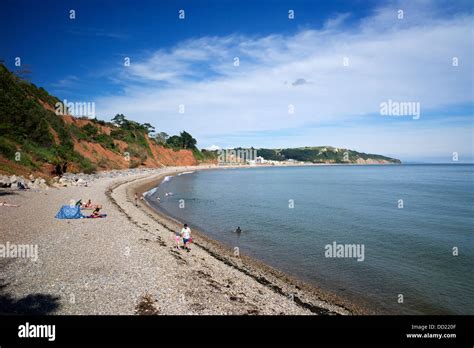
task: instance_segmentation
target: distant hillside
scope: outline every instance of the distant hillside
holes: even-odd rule
[[[89,173],[99,170],[121,169],[140,167],[155,167],[177,165],[195,165],[203,161],[215,161],[215,155],[197,150],[195,138],[185,132],[170,138],[163,132],[156,138],[149,136],[154,128],[148,124],[143,125],[126,119],[124,115],[117,115],[114,123],[85,118],[77,118],[70,115],[56,115],[55,110],[56,103],[61,102],[58,98],[49,95],[47,91],[19,78],[8,70],[4,65],[0,64],[0,172],[8,174],[24,174],[34,172],[49,176],[65,170],[73,172],[81,171]]]
[[[257,154],[267,160],[284,161],[291,159],[292,160],[315,163],[339,163],[368,164],[378,164],[401,163],[400,160],[380,155],[363,153],[352,150],[332,147],[330,146],[320,146],[316,147],[293,148],[281,149],[258,149]]]
[[[34,173],[46,176],[58,175],[65,171],[90,173],[99,170],[188,165],[195,165],[202,162],[209,163],[216,163],[218,154],[214,151],[198,150],[195,139],[186,131],[170,137],[164,132],[157,133],[152,125],[139,123],[129,120],[123,115],[116,115],[111,123],[85,117],[72,117],[66,110],[65,115],[57,114],[55,108],[56,104],[62,102],[57,98],[50,95],[46,90],[19,78],[7,69],[4,65],[0,64],[0,173],[24,175]],[[290,159],[307,162],[318,163],[400,163],[399,160],[379,155],[360,153],[352,150],[327,147],[314,147],[279,149],[259,149],[257,154],[268,160],[284,161]]]

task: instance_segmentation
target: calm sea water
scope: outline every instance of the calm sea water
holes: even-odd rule
[[[399,165],[395,166],[346,166],[280,167],[200,171],[181,175],[166,181],[146,198],[157,207],[156,196],[161,198],[160,209],[229,246],[240,248],[240,252],[254,257],[282,271],[350,299],[360,299],[385,313],[402,314],[474,314],[474,208],[473,165]],[[325,258],[325,245],[334,243],[363,244],[365,260],[360,262],[353,258]],[[459,256],[453,256],[453,247],[459,247]],[[239,235],[234,232],[239,225],[243,232]],[[398,303],[399,294],[403,294],[403,304]],[[403,208],[399,208],[399,200],[403,200]],[[174,192],[167,198],[164,192]],[[181,198],[186,206],[180,208]]]

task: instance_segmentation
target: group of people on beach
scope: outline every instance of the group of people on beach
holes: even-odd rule
[[[93,204],[90,198],[89,200],[88,198],[87,202],[83,203],[81,198],[80,200],[76,202],[76,205],[80,206],[81,211],[82,210],[93,210],[93,212],[87,217],[92,218],[98,218],[105,217],[105,215],[100,212],[102,208],[102,205],[98,204]]]
[[[181,243],[181,239],[182,239],[183,247],[187,252],[191,252],[190,243],[192,243],[191,230],[187,224],[184,224],[183,228],[179,231],[176,231],[174,235],[175,239],[175,241],[176,247],[175,245],[176,250],[180,250]]]
[[[144,200],[143,194],[139,199],[139,194],[136,192],[134,195],[133,201],[135,206],[138,207],[139,200]],[[171,192],[166,192],[165,195],[165,197],[168,197],[173,195],[173,193]],[[160,197],[157,196],[156,198],[156,202],[160,203],[161,201]]]
[[[175,248],[176,250],[180,250],[182,245],[182,247],[188,252],[192,251],[191,250],[190,245],[192,242],[191,231],[190,227],[186,224],[184,224],[182,229],[173,233],[174,238],[175,242]],[[139,203],[140,197],[138,193],[138,192],[134,192],[133,203],[137,208]],[[172,195],[172,193],[170,192],[165,194],[167,197]],[[143,199],[143,195],[141,195],[141,199]],[[157,198],[158,202],[161,199]]]

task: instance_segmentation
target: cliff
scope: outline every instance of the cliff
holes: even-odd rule
[[[128,120],[121,126],[111,123],[85,117],[78,118],[70,115],[67,108],[63,114],[57,112],[57,106],[61,101],[44,90],[27,81],[20,79],[0,63],[0,173],[25,175],[33,173],[45,176],[57,175],[59,171],[91,173],[97,171],[128,168],[196,165],[206,158],[197,148],[189,149],[181,149],[150,137],[150,130],[144,125]],[[213,162],[211,157],[208,161]]]

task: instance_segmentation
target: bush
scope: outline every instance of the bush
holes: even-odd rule
[[[6,158],[12,160],[14,160],[16,151],[17,151],[15,145],[6,139],[2,137],[0,137],[0,154],[1,154]]]
[[[99,129],[90,123],[89,123],[82,127],[82,129],[87,137],[90,139],[96,135],[98,134]]]
[[[103,168],[107,168],[108,162],[108,160],[106,158],[102,157],[97,164],[99,167]]]
[[[130,163],[129,168],[132,169],[136,168],[140,166],[141,162],[139,161],[132,160]]]
[[[116,150],[116,146],[114,142],[112,137],[106,134],[102,133],[93,138],[95,139],[95,140],[106,148],[110,149],[111,150]]]
[[[88,174],[92,174],[96,172],[97,170],[97,168],[93,165],[89,166],[87,166],[82,168],[83,173]]]

